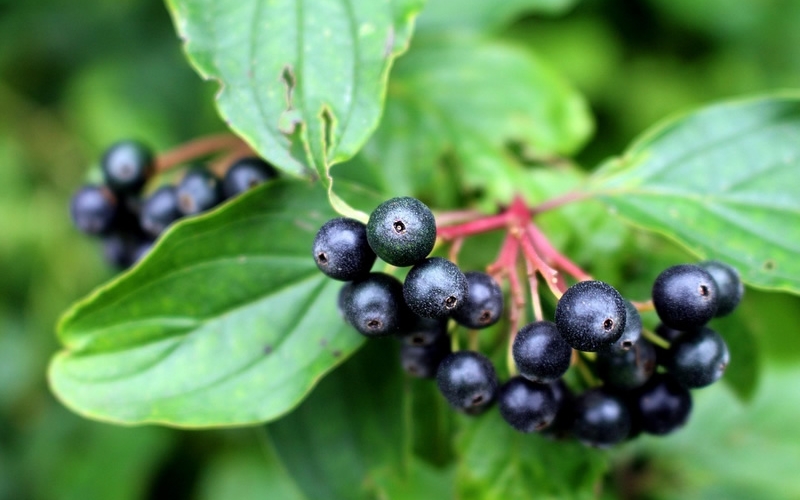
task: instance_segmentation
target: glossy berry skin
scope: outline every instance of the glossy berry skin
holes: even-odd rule
[[[278,174],[276,169],[271,165],[260,158],[256,157],[246,157],[238,160],[228,168],[222,182],[222,190],[224,198],[232,198],[253,188],[269,180],[276,178]]]
[[[574,408],[575,396],[563,380],[563,378],[546,385],[550,388],[558,409],[556,416],[552,423],[547,427],[541,431],[542,435],[551,439],[561,439],[566,437],[571,432],[571,428],[574,420]]]
[[[422,378],[435,378],[438,367],[443,360],[452,352],[451,347],[450,338],[446,335],[435,338],[435,341],[427,345],[410,345],[406,344],[402,345],[400,353],[402,367],[405,372],[413,377]]]
[[[367,235],[370,246],[381,259],[390,264],[397,266],[411,266],[425,259],[432,250],[436,239],[436,226],[434,217],[430,209],[423,203],[415,198],[407,197],[389,199],[377,207],[370,216],[367,225]]]
[[[552,424],[558,412],[558,405],[553,391],[549,385],[535,383],[523,377],[512,378],[500,387],[497,398],[498,407],[501,415],[513,428],[521,432],[528,433],[542,430]]]
[[[382,337],[395,334],[400,330],[403,318],[408,313],[403,302],[402,291],[402,284],[395,278],[389,275],[381,273],[371,273],[364,279],[353,283],[349,290],[343,297],[343,305],[346,321],[362,334],[368,337]]]
[[[572,430],[576,438],[585,445],[600,448],[606,448],[621,442],[627,438],[631,428],[631,416],[628,407],[621,398],[601,388],[593,388],[576,397],[574,408],[575,413]]]
[[[365,225],[357,220],[346,218],[334,218],[325,223],[319,230],[315,237],[312,250],[316,266],[327,276],[337,280],[346,281],[353,281],[364,278],[368,275],[376,259],[376,255],[369,246],[367,242]]]
[[[480,329],[488,327],[498,322],[502,315],[504,301],[502,291],[496,281],[486,273],[473,271],[465,273],[468,284],[468,293],[464,304],[453,313],[454,320],[464,326],[474,329]]]
[[[171,224],[177,220],[182,216],[178,206],[178,198],[176,189],[172,186],[161,186],[146,199],[142,205],[139,219],[141,228],[145,233],[154,238],[158,236]]]
[[[740,302],[744,293],[744,285],[737,270],[730,265],[717,261],[705,261],[697,264],[710,274],[717,285],[719,294],[718,299],[718,306],[715,316],[720,317],[725,316],[733,312]]]
[[[616,289],[603,281],[581,281],[570,287],[558,301],[555,314],[555,322],[559,332],[567,343],[576,350],[594,352],[607,347],[618,340],[625,330],[626,318],[626,310],[625,301]]]
[[[710,274],[699,266],[693,265],[677,265],[665,269],[655,280],[652,291],[652,298],[657,314],[663,323],[673,328],[684,330],[701,327],[714,317],[717,307],[719,293],[716,283]]]
[[[222,198],[218,179],[210,172],[204,168],[198,167],[193,167],[187,171],[185,175],[177,187],[178,205],[180,210],[183,215],[194,215],[203,212],[212,208],[221,202]]]
[[[467,278],[455,264],[441,257],[433,257],[424,260],[412,268],[407,275],[403,287],[403,295],[408,306],[413,312],[419,316],[427,318],[445,318],[452,314],[463,305],[468,295],[468,285]]]
[[[661,323],[659,323],[655,330],[655,334],[667,342],[671,344],[686,333],[686,332],[672,328]],[[656,352],[658,366],[665,366],[665,363],[668,358],[668,350],[658,345],[654,344]]]
[[[447,318],[441,319],[423,318],[411,313],[411,317],[406,319],[404,328],[398,335],[405,346],[406,345],[420,347],[430,345],[442,338],[447,338],[449,344],[449,338],[447,335]]]
[[[128,194],[138,194],[147,181],[155,173],[155,164],[152,152],[148,147],[138,141],[124,140],[111,145],[105,152],[101,160],[101,167],[105,184],[117,193]]]
[[[107,188],[103,186],[86,185],[82,187],[73,195],[70,205],[70,214],[74,225],[82,232],[91,235],[101,235],[109,232],[115,221],[118,205],[117,197]]]
[[[491,361],[482,354],[472,351],[458,351],[447,356],[439,366],[436,377],[439,390],[454,408],[467,412],[473,411],[487,405],[494,400],[498,385],[496,373]]]
[[[560,378],[569,369],[572,353],[572,349],[559,333],[554,323],[547,321],[537,321],[529,324],[520,329],[515,338],[512,347],[512,355],[521,376],[532,381],[542,383],[552,382]]]
[[[664,364],[669,372],[684,386],[688,388],[699,388],[707,386],[718,380],[724,373],[730,360],[727,344],[717,332],[705,326],[699,331],[687,333],[674,342],[667,353]]]
[[[656,435],[666,435],[682,427],[688,420],[692,407],[692,399],[689,391],[668,374],[657,374],[650,379],[647,384],[635,392],[632,401],[633,414],[642,431]]]
[[[148,253],[153,243],[140,234],[130,234],[117,231],[104,237],[103,238],[103,254],[107,263],[118,270],[125,270],[132,266]]]
[[[629,351],[604,351],[598,352],[595,364],[596,374],[611,387],[622,389],[632,389],[644,385],[655,372],[657,364],[655,347],[644,338],[640,337]]]
[[[626,308],[626,318],[625,327],[622,334],[619,339],[607,347],[601,350],[601,352],[622,352],[630,350],[639,339],[643,328],[641,317],[637,309],[631,302],[626,300],[625,302]]]

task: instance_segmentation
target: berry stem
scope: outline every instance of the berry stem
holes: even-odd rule
[[[479,331],[473,329],[468,331],[468,348],[473,351],[479,351]]]
[[[201,157],[222,151],[227,151],[246,148],[250,149],[243,140],[234,134],[224,133],[201,137],[187,142],[159,155],[156,162],[156,171],[161,172],[165,171],[173,167]]]
[[[532,215],[537,215],[571,203],[581,201],[590,198],[593,194],[581,191],[572,191],[545,201],[534,207],[530,210]]]
[[[542,321],[544,317],[542,308],[541,299],[538,288],[538,280],[536,276],[536,272],[530,261],[526,260],[526,266],[529,283],[532,307],[533,308],[534,318],[537,321]]]
[[[572,365],[576,367],[582,378],[589,388],[599,386],[599,382],[592,373],[587,364],[580,351],[573,350],[572,359]]]
[[[464,237],[459,237],[454,239],[452,244],[449,250],[448,257],[450,261],[457,264],[458,260],[458,256],[460,252],[462,246],[464,242]]]
[[[551,268],[541,259],[529,238],[524,234],[518,236],[527,261],[529,260],[542,276],[551,291],[558,300],[568,288],[562,278],[557,271]]]
[[[592,277],[571,260],[554,248],[542,231],[534,223],[530,223],[526,226],[526,230],[534,246],[546,259],[548,258],[554,263],[555,267],[559,268],[580,281],[592,280]]]
[[[458,210],[456,211],[451,211],[436,213],[434,213],[437,226],[451,226],[456,224],[478,219],[486,215],[476,210]]]
[[[671,345],[670,342],[660,336],[654,332],[650,330],[643,328],[642,331],[642,335],[650,342],[655,345],[664,349],[669,349]]]
[[[451,226],[437,228],[437,236],[444,240],[452,240],[459,237],[469,236],[502,228],[507,226],[509,218],[506,211],[505,213],[490,216]]]
[[[655,309],[654,305],[652,300],[643,301],[639,302],[635,301],[630,301],[639,312],[647,312],[654,311]]]

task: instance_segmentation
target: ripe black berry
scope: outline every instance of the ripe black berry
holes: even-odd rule
[[[643,385],[654,374],[657,365],[655,347],[644,338],[640,337],[631,349],[627,351],[604,351],[598,352],[595,364],[597,375],[610,386],[621,389],[632,389]]]
[[[367,235],[369,244],[378,256],[388,263],[397,266],[411,266],[423,260],[432,251],[436,237],[436,226],[434,216],[428,207],[419,200],[409,197],[401,197],[388,200],[377,207],[370,216],[367,226]]]
[[[631,428],[631,416],[628,408],[621,398],[601,388],[595,388],[587,391],[577,397],[574,407],[575,415],[572,429],[575,436],[581,443],[591,446],[602,448],[609,447],[626,439]]]
[[[655,280],[652,292],[652,298],[657,314],[664,324],[677,329],[688,329],[700,327],[709,321],[716,313],[719,292],[716,283],[710,274],[699,266],[693,265],[677,265],[666,269]]]
[[[495,370],[490,360],[481,354],[473,351],[458,351],[447,356],[440,364],[436,374],[438,388],[450,404],[457,409],[464,411],[485,406],[494,399],[498,384]]]
[[[411,318],[407,318],[405,322],[406,323],[399,335],[404,345],[417,346],[423,346],[430,345],[441,338],[447,336],[446,332],[447,328],[447,319],[423,318],[411,313]]]
[[[401,358],[401,364],[405,372],[412,376],[420,378],[432,378],[436,376],[438,367],[445,357],[451,353],[451,344],[448,335],[438,336],[432,343],[425,345],[412,345],[404,344],[401,348],[400,354]]]
[[[256,157],[248,157],[240,159],[230,166],[225,175],[222,182],[222,190],[225,198],[232,198],[262,183],[277,177],[277,170],[271,165],[260,158]]]
[[[544,436],[553,439],[560,439],[564,438],[570,433],[574,418],[574,407],[575,397],[562,378],[552,383],[547,384],[551,390],[558,409],[556,417],[550,425],[540,432]]]
[[[672,432],[683,426],[687,421],[692,408],[692,399],[689,391],[667,374],[656,374],[643,387],[637,390],[632,400],[632,409],[638,425],[645,432],[657,435],[664,435]]]
[[[717,285],[719,294],[718,299],[718,306],[715,316],[720,317],[730,314],[739,305],[744,293],[744,286],[737,270],[730,265],[717,261],[707,261],[697,264],[710,274]]]
[[[626,310],[626,316],[625,327],[622,334],[619,339],[606,348],[601,351],[606,351],[623,352],[631,349],[641,336],[642,326],[643,328],[641,317],[637,309],[631,302],[626,300],[625,302]]]
[[[70,205],[70,212],[73,223],[82,232],[92,235],[100,235],[108,232],[113,226],[118,206],[118,201],[115,195],[107,188],[103,186],[86,185],[80,188],[72,197]]]
[[[486,273],[473,271],[465,273],[468,284],[468,292],[467,297],[462,306],[453,313],[453,318],[460,324],[469,328],[476,329],[485,328],[494,324],[501,318],[503,307],[503,296],[502,291],[496,281]]]
[[[178,199],[176,189],[172,186],[162,186],[150,195],[144,202],[142,206],[139,219],[142,230],[150,236],[154,238],[160,235],[168,226],[181,217],[181,213],[178,206]]]
[[[103,238],[103,252],[106,262],[116,269],[124,270],[130,267],[140,260],[149,250],[153,243],[139,234],[133,234],[116,231],[104,237]]]
[[[410,269],[403,286],[403,295],[407,304],[412,311],[420,316],[430,318],[445,318],[462,306],[468,294],[468,283],[466,277],[455,264],[441,257],[433,257],[424,260]]]
[[[177,187],[178,205],[182,214],[187,215],[192,215],[200,213],[209,209],[217,205],[222,199],[219,184],[219,180],[210,172],[204,168],[200,167],[195,167],[188,170],[183,178]]]
[[[139,142],[127,140],[115,143],[106,150],[101,160],[101,168],[106,185],[116,192],[127,194],[135,194],[139,192],[155,171],[155,166],[153,154],[148,147]]]
[[[560,378],[569,368],[572,353],[572,349],[559,333],[554,323],[547,321],[538,321],[527,325],[520,329],[513,342],[512,352],[515,363],[521,375],[530,380],[542,383],[551,382]]]
[[[395,278],[389,275],[381,273],[370,273],[366,279],[355,282],[349,290],[343,297],[346,321],[364,335],[368,337],[379,337],[391,335],[397,333],[401,326],[403,317],[408,313],[403,301],[402,292],[402,284]]]
[[[332,278],[343,281],[354,281],[365,277],[370,271],[376,259],[376,255],[368,245],[365,225],[357,220],[346,218],[336,218],[328,221],[318,231],[314,240],[312,250],[316,265],[323,273]]]
[[[583,281],[571,286],[558,301],[555,314],[555,322],[559,332],[570,345],[577,350],[593,352],[608,346],[619,339],[625,329],[626,319],[626,310],[625,301],[616,289],[603,281]]]
[[[729,362],[729,353],[727,345],[721,336],[715,331],[706,326],[698,331],[685,333],[677,341],[673,342],[666,356],[665,365],[670,373],[683,385],[688,388],[698,388],[707,386],[718,380],[724,373]]]
[[[516,430],[527,433],[543,430],[553,422],[558,412],[558,405],[553,391],[549,385],[534,383],[523,377],[513,377],[500,388],[498,394],[498,406],[501,416]]]

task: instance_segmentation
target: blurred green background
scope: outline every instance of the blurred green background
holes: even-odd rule
[[[16,2],[0,0],[0,499],[47,499],[224,498],[232,479],[259,472],[250,458],[259,430],[185,432],[159,428],[120,428],[82,419],[62,407],[47,389],[46,364],[58,347],[53,328],[61,311],[114,274],[103,262],[96,243],[78,234],[69,224],[68,201],[108,143],[123,137],[141,138],[160,151],[202,134],[225,130],[213,107],[214,84],[202,82],[186,63],[164,4],[154,0],[43,0]],[[588,168],[623,149],[633,137],[666,115],[722,98],[800,85],[800,0],[584,0],[566,15],[555,18],[532,17],[518,20],[505,36],[534,50],[567,76],[589,99],[596,118],[596,135],[577,159]],[[743,314],[768,317],[750,325],[759,342],[752,354],[764,367],[753,403],[743,406],[722,384],[696,397],[696,415],[687,429],[668,439],[645,439],[614,454],[615,468],[603,493],[611,498],[797,498],[800,488],[795,472],[800,464],[800,431],[792,427],[800,406],[800,341],[793,334],[800,309],[797,298],[750,291]],[[686,487],[679,492],[672,487],[679,482]]]

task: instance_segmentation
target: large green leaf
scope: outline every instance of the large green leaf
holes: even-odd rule
[[[638,225],[662,233],[683,244],[700,257],[719,259],[738,268],[746,282],[754,286],[800,293],[800,140],[800,95],[793,93],[714,105],[670,121],[650,131],[637,141],[619,158],[611,160],[595,179],[593,187],[615,212]]]
[[[239,425],[275,419],[297,404],[322,375],[344,359],[362,343],[362,337],[344,325],[337,310],[337,294],[341,284],[325,277],[317,269],[309,251],[317,229],[333,215],[322,187],[284,181],[254,190],[216,212],[184,221],[174,227],[138,267],[88,296],[63,316],[58,333],[66,349],[57,355],[51,366],[50,381],[57,395],[73,410],[89,417],[124,423],[154,422],[186,427]],[[378,203],[366,193],[346,189],[368,207]]]
[[[394,0],[383,2],[367,0],[167,0],[179,33],[185,41],[189,58],[203,78],[218,80],[221,87],[218,98],[220,112],[232,128],[262,156],[284,170],[299,175],[318,175],[329,186],[328,168],[333,164],[348,159],[359,150],[377,125],[381,113],[389,69],[395,57],[404,51],[410,38],[414,16],[421,7],[422,0]]]
[[[495,30],[524,14],[530,13],[559,14],[564,12],[575,4],[578,0],[510,0],[502,2],[498,2],[491,0],[471,0],[466,2],[462,0],[428,0],[424,10],[420,16],[418,27],[420,31],[447,29],[466,29],[478,31]]]
[[[531,53],[512,44],[471,36],[416,37],[409,53],[399,60],[392,76],[385,114],[378,130],[357,158],[359,162],[334,168],[333,174],[363,180],[368,172],[372,174],[369,183],[384,192],[399,194],[416,193],[443,205],[462,191],[460,185],[487,191],[494,198],[510,198],[519,189],[520,161],[510,152],[510,145],[515,144],[532,156],[546,158],[556,154],[569,154],[581,146],[593,128],[586,103],[578,93],[544,62]]]

